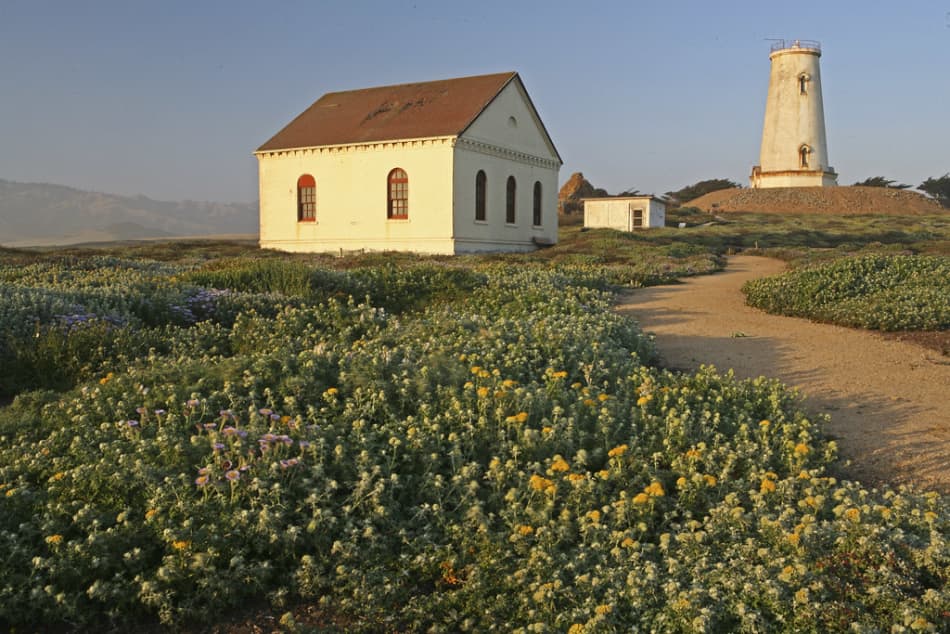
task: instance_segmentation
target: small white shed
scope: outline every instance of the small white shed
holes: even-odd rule
[[[623,196],[621,197],[593,198],[583,198],[584,208],[584,226],[591,228],[611,228],[623,231],[630,231],[664,226],[666,206],[664,201],[653,196]]]

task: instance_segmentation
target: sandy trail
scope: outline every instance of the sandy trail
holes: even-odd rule
[[[747,306],[739,289],[746,280],[781,273],[785,264],[777,260],[751,256],[732,256],[724,272],[687,279],[683,284],[625,291],[619,298],[618,310],[637,319],[645,331],[654,333],[662,364],[668,368],[691,369],[710,363],[723,372],[731,368],[739,378],[774,377],[803,393],[806,411],[831,415],[826,432],[838,441],[841,457],[851,463],[843,468],[844,475],[874,486],[884,483],[903,484],[950,493],[950,363],[936,352],[908,342],[885,339],[875,333],[816,323],[802,319],[770,315]]]

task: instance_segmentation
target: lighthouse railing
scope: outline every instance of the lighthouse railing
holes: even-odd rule
[[[820,42],[811,40],[801,40],[797,39],[793,40],[778,39],[772,41],[770,49],[771,52],[787,49],[803,49],[821,51],[821,46]]]

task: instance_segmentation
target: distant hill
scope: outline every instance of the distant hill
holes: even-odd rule
[[[861,214],[904,215],[939,214],[946,212],[936,200],[912,191],[878,187],[856,186],[838,186],[832,187],[776,188],[756,189],[747,188],[718,190],[690,201],[686,205],[696,207],[708,212],[738,212],[742,211],[772,213],[817,213],[833,215],[856,215]]]
[[[59,185],[15,182],[0,179],[0,245],[11,246],[46,245],[181,236],[196,236],[218,234],[256,234],[258,230],[258,203],[225,203],[186,201],[174,202],[153,200],[143,196],[130,197],[81,190]]]

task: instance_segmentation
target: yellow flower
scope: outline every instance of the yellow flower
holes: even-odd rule
[[[800,479],[807,480],[811,478],[811,475],[806,471],[802,470],[798,475],[798,479]]]
[[[527,412],[522,411],[515,415],[517,422],[522,423],[526,422],[528,420],[529,416]]]
[[[717,483],[717,478],[714,476],[709,474],[705,474],[703,477],[705,481],[708,486],[715,486]]]
[[[860,509],[853,507],[846,510],[844,514],[845,518],[851,521],[856,523],[860,521]]]
[[[643,491],[650,495],[660,497],[665,495],[665,492],[663,488],[661,483],[654,481],[647,487]]]
[[[810,451],[810,447],[803,443],[798,443],[794,448],[794,454],[802,456],[807,455]]]
[[[640,406],[646,405],[650,401],[652,397],[650,396],[641,396],[637,401],[637,405]]]
[[[7,490],[5,494],[6,497],[11,497],[15,495],[16,489],[14,488],[10,488],[12,489]]]
[[[774,481],[765,477],[761,482],[760,487],[760,492],[765,493],[774,492],[776,487]]]
[[[605,480],[609,478],[610,474],[608,470],[601,470],[597,472],[597,476]]]
[[[329,395],[335,395],[339,392],[338,388],[334,387],[331,387],[326,390],[326,394]]]
[[[633,499],[633,503],[640,505],[646,504],[649,500],[649,496],[645,493],[640,492]]]
[[[556,456],[554,461],[551,466],[551,470],[555,472],[562,472],[570,470],[570,465],[560,456]]]
[[[688,481],[685,477],[682,476],[677,479],[676,483],[677,487],[681,488],[685,487]]]
[[[478,397],[484,398],[488,395],[489,391],[487,387],[481,387],[477,389],[477,393]]]
[[[794,546],[798,546],[800,542],[800,536],[798,532],[794,532],[787,535],[787,540],[790,544]]]
[[[520,524],[515,528],[519,534],[523,536],[528,536],[534,533],[534,527],[527,525]]]
[[[925,521],[929,522],[933,522],[937,517],[936,513],[932,511],[926,511],[924,514]]]
[[[625,537],[621,543],[621,546],[625,548],[629,548],[633,547],[636,543],[633,539],[629,537]]]
[[[566,371],[553,372],[552,377],[556,379],[565,378],[566,378],[568,374]]]
[[[583,624],[575,623],[570,626],[568,630],[568,634],[583,634],[585,628]]]
[[[571,384],[571,388],[573,389],[577,389],[581,387],[583,385],[579,382],[575,382]]]
[[[602,393],[598,395],[598,400],[602,402],[603,402],[609,399],[610,397],[609,395]]]
[[[46,543],[52,545],[56,545],[62,542],[63,536],[58,534],[53,534],[45,538]]]
[[[599,615],[605,615],[611,613],[613,608],[610,605],[602,604],[595,607],[595,613]]]
[[[488,378],[492,375],[486,370],[482,370],[477,376],[480,378]]]
[[[474,385],[471,381],[467,381],[463,386],[464,389],[470,389],[474,387]]]
[[[547,492],[552,492],[555,488],[554,482],[535,473],[529,480],[529,486],[536,491]]]
[[[615,447],[608,451],[608,457],[619,457],[623,455],[627,452],[629,448],[627,444],[623,444]]]
[[[182,540],[177,540],[172,543],[172,548],[180,551],[185,549],[190,546],[190,541]]]
[[[583,402],[584,405],[589,407],[594,405],[595,403],[593,400],[588,398],[589,399],[584,399]]]
[[[507,379],[502,382],[503,387],[509,388],[513,387],[517,385],[517,381],[511,379]]]
[[[483,369],[479,366],[473,366],[471,369],[471,373],[474,375],[478,375],[482,370]]]
[[[768,428],[771,424],[772,423],[768,420],[761,420],[759,424],[761,428]]]
[[[582,474],[574,473],[569,474],[565,477],[571,482],[576,482],[585,481],[587,477]]]
[[[549,426],[545,426],[541,430],[543,434],[549,434],[553,432],[553,428]]]
[[[590,520],[595,524],[600,522],[601,516],[601,512],[597,510],[593,510],[586,513],[586,518]]]
[[[496,398],[500,398],[504,396],[505,394],[505,392],[500,390],[498,390],[494,392],[494,397]]]
[[[58,472],[51,476],[50,479],[52,481],[58,481],[62,479],[65,475],[63,472]]]
[[[687,450],[685,454],[686,458],[699,458],[701,455],[701,450],[694,448],[690,448],[692,449]]]
[[[150,509],[146,511],[145,515],[145,519],[148,520],[155,516],[155,515],[159,513],[160,512],[156,509]]]
[[[809,592],[807,588],[801,588],[794,594],[795,602],[800,603],[807,603],[809,599]]]

